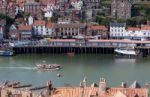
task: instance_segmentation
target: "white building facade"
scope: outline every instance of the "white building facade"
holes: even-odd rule
[[[110,30],[109,28],[110,32],[110,38],[113,39],[120,39],[124,38],[124,33],[126,33],[126,23],[110,23]]]
[[[123,35],[125,39],[137,40],[141,40],[141,39],[143,36],[143,34],[140,28],[132,27],[127,27],[129,28],[125,31],[127,32],[123,34],[125,35]]]
[[[150,37],[150,26],[148,25],[143,25],[145,26],[141,26],[141,32],[143,33],[143,37],[144,39],[148,39],[149,41]]]
[[[34,22],[34,20],[32,16],[29,16],[28,19],[28,25],[32,25]]]
[[[43,37],[48,34],[47,33],[46,25],[45,21],[41,20],[36,20],[33,25],[34,36],[37,37]]]
[[[3,40],[4,36],[3,38],[3,29],[0,25],[0,40]]]
[[[124,36],[126,38],[134,40],[145,40],[150,39],[150,26],[146,25],[145,26],[141,26],[141,28],[132,27],[128,27],[128,28]]]

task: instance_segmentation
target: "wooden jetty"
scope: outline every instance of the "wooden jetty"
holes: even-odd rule
[[[46,44],[30,45],[26,45],[14,46],[13,49],[14,50],[16,54],[21,54],[28,53],[32,54],[37,53],[46,53],[57,54],[64,53],[73,52],[77,54],[80,53],[85,54],[89,53],[96,54],[112,54],[114,53],[114,49],[120,46],[120,45],[122,46],[135,45],[135,47],[144,53],[144,54],[149,55],[150,55],[150,41],[143,41],[119,40],[95,40],[81,41],[77,41],[74,39],[60,39],[56,40],[52,40],[50,41]]]

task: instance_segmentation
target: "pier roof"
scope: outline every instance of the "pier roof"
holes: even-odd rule
[[[51,42],[75,42],[77,40],[73,39],[51,39],[50,43]]]

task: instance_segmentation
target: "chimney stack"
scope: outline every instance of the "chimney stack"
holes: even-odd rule
[[[107,88],[106,84],[106,80],[104,78],[100,78],[99,86],[99,90],[102,92],[106,92],[106,86]]]
[[[48,95],[51,95],[51,92],[53,88],[52,86],[52,82],[50,81],[48,81],[47,84],[47,89]]]
[[[82,82],[83,87],[86,87],[87,85],[87,80],[85,76]]]
[[[126,83],[122,82],[121,85],[122,88],[127,88],[127,87]]]

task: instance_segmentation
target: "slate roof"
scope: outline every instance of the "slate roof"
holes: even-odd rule
[[[134,81],[132,85],[131,84],[130,88],[141,88],[141,85],[136,81]]]
[[[126,23],[110,23],[110,26],[113,27],[126,27]]]

